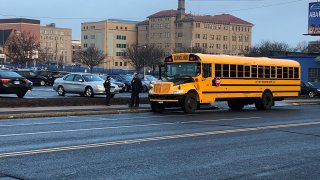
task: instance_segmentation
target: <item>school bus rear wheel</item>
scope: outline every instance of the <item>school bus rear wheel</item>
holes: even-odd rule
[[[255,105],[256,109],[261,110],[267,110],[271,109],[273,104],[274,104],[273,95],[272,96],[271,92],[267,91],[263,94],[262,99],[257,100],[255,103]]]

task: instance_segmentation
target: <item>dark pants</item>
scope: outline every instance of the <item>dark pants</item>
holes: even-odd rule
[[[106,105],[110,105],[111,94],[110,91],[106,91]]]
[[[136,106],[134,107],[139,107],[139,92],[132,92],[131,95],[131,100],[129,106],[131,107]]]

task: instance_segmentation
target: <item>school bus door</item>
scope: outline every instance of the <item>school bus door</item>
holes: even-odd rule
[[[203,63],[202,66],[202,76],[200,82],[201,82],[202,98],[201,97],[202,103],[208,103],[212,102],[212,98],[213,94],[209,92],[212,92],[214,83],[213,70],[213,65],[210,63]]]

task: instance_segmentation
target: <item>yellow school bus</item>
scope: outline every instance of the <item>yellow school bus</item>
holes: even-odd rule
[[[200,108],[200,104],[208,104],[217,101],[227,101],[228,105],[231,110],[242,110],[245,105],[254,104],[257,110],[268,110],[274,105],[274,101],[280,101],[288,97],[298,97],[300,90],[300,64],[292,60],[284,60],[280,59],[243,57],[223,55],[212,55],[196,53],[197,54],[185,53],[177,53],[165,58],[164,69],[162,73],[162,82],[157,82],[153,84],[153,88],[149,92],[149,98],[152,111],[158,113],[163,111],[167,107],[181,107],[187,113],[193,113]]]

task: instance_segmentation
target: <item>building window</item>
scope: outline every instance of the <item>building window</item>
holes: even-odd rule
[[[207,39],[207,34],[203,34],[203,39]]]
[[[195,38],[198,39],[200,39],[200,34],[195,34]]]
[[[120,66],[122,66],[122,62],[120,62]]]
[[[115,66],[118,66],[118,62],[115,62]]]
[[[181,32],[180,31],[177,35],[179,39],[180,38],[183,37],[183,33]]]
[[[95,26],[92,26],[89,28],[94,29],[95,29]]]
[[[95,35],[91,35],[91,39],[95,39]]]
[[[124,62],[124,66],[127,66],[127,62]]]
[[[201,26],[201,24],[200,23],[196,23],[196,28],[200,28]]]

